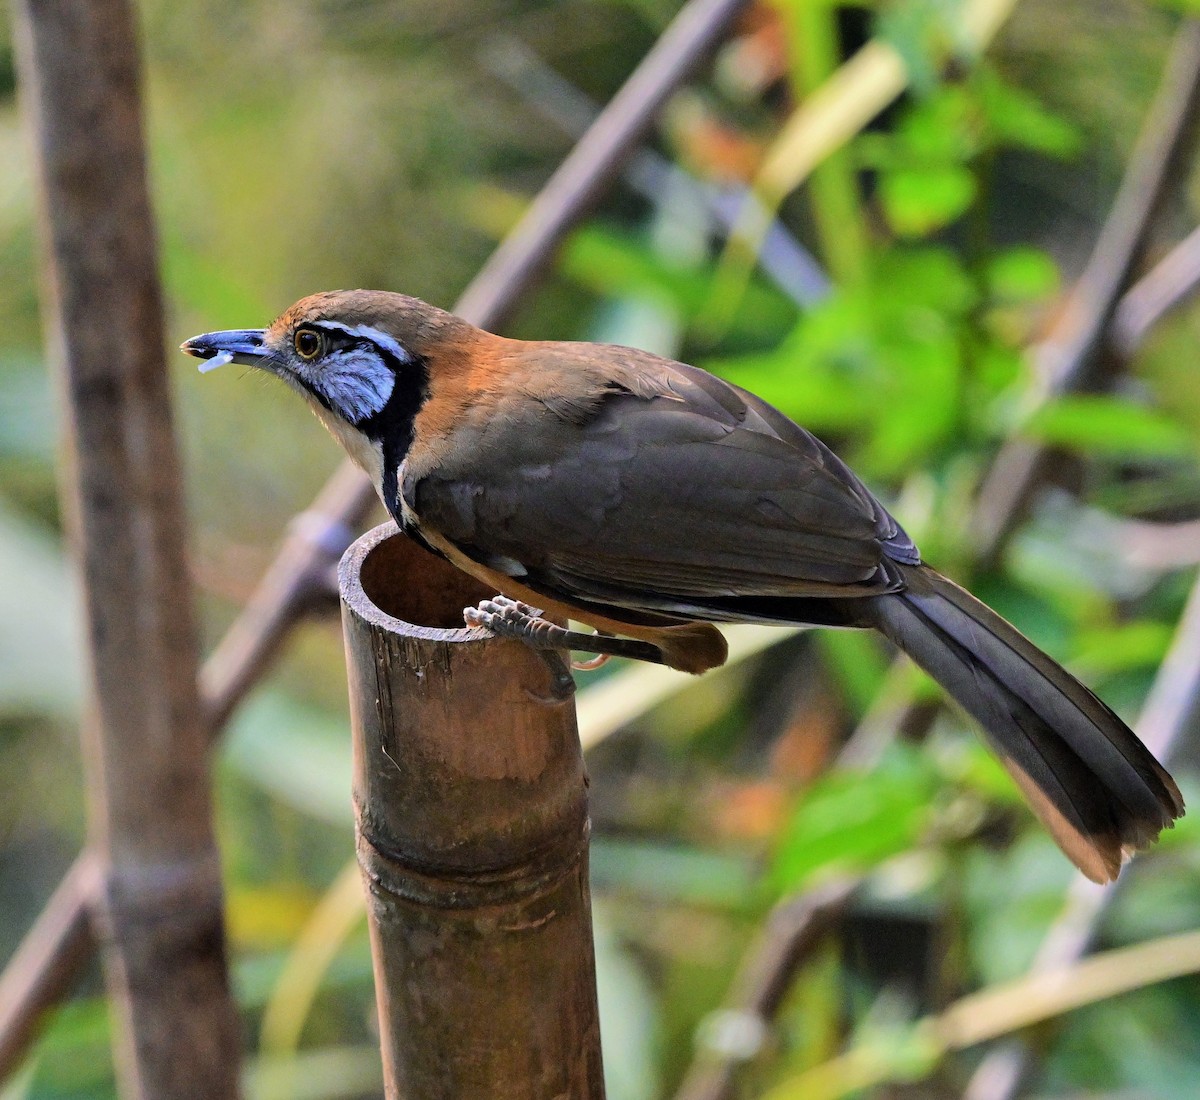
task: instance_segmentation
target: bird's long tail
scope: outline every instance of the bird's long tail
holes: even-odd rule
[[[926,566],[902,567],[908,586],[904,592],[872,599],[873,624],[926,671],[984,728],[991,744],[1035,810],[1069,858],[1092,880],[1103,883],[1116,878],[1125,855],[1150,843],[1185,810],[1176,783],[1126,725],[1101,700],[998,615],[948,579]]]

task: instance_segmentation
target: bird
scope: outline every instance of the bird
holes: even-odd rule
[[[209,332],[182,343],[204,371],[229,362],[259,367],[298,391],[355,463],[365,471],[401,531],[497,591],[497,598],[465,611],[466,622],[539,645],[642,657],[697,675],[726,661],[727,646],[716,624],[742,622],[875,629],[916,662],[974,719],[1047,830],[1084,876],[1101,883],[1115,880],[1124,861],[1184,814],[1176,782],[1122,720],[1092,692],[991,609],[927,564],[902,526],[830,448],[764,400],[699,368],[630,347],[580,342],[515,340],[490,333],[419,299],[381,290],[324,291],[298,300],[266,328]],[[552,618],[582,622],[597,634],[564,630]]]

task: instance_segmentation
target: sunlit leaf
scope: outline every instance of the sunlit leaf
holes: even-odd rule
[[[972,349],[973,380],[984,393],[998,397],[998,401],[972,402],[969,414],[987,436],[993,436],[999,433],[1003,424],[1010,422],[1014,414],[1008,411],[1006,397],[1016,386],[1025,369],[1025,360],[1022,352],[1016,348],[988,339]]]
[[[1087,628],[1079,632],[1071,664],[1076,674],[1088,681],[1137,668],[1153,667],[1161,662],[1171,643],[1174,631],[1167,623],[1146,620]]]
[[[1030,247],[1014,247],[996,253],[987,264],[985,278],[990,297],[997,302],[1016,302],[1035,301],[1048,297],[1057,290],[1059,281],[1058,269],[1053,260],[1043,251]]]
[[[765,208],[771,211],[829,155],[861,132],[871,120],[905,90],[909,78],[902,57],[891,43],[878,39],[867,43],[791,114],[766,156],[756,186]],[[954,41],[960,52],[968,56],[984,50],[1015,6],[1012,0],[968,0],[958,7]],[[719,272],[719,282],[741,285],[750,271],[746,263],[757,251],[767,224],[762,210],[746,204]]]
[[[901,118],[895,130],[892,140],[910,167],[963,164],[980,151],[983,136],[977,103],[969,87],[961,84],[948,84],[939,88],[936,95],[914,104]]]
[[[821,874],[866,870],[917,843],[931,820],[931,802],[939,783],[930,759],[911,749],[893,745],[880,765],[867,772],[850,771],[827,774],[801,795],[777,851],[770,878],[773,887],[780,892],[798,890]]]
[[[960,326],[979,296],[960,260],[949,249],[921,246],[889,249],[875,258],[868,282],[840,289],[803,316],[787,340],[773,351],[708,363],[721,374],[761,395],[817,433],[862,432],[862,450],[842,449],[861,475],[893,479],[955,436],[960,416],[963,354]]]
[[[927,307],[951,317],[959,317],[973,307],[977,299],[975,286],[960,257],[947,248],[929,244],[891,248],[877,257],[873,291],[877,302],[881,299],[893,310]]]
[[[1177,456],[1195,452],[1195,442],[1178,423],[1159,412],[1115,397],[1092,395],[1080,395],[1059,398],[1038,410],[1024,425],[1024,434],[1043,442],[1092,454],[1123,456]]]
[[[656,252],[649,242],[594,224],[576,231],[562,248],[559,265],[565,275],[598,294],[624,297],[643,296],[695,322],[710,306],[711,282],[706,270],[673,265]],[[796,307],[779,291],[755,280],[751,282],[739,304],[730,335],[748,334],[761,344],[773,336],[781,337],[796,317]]]
[[[990,126],[999,144],[1029,149],[1045,155],[1067,158],[1077,154],[1081,144],[1080,133],[1076,127],[1047,108],[1031,93],[1005,81],[991,68],[979,73],[979,100],[986,114]]]
[[[884,174],[879,181],[879,193],[884,212],[892,228],[902,236],[919,237],[950,224],[967,211],[976,196],[977,184],[971,170],[959,165],[938,166],[894,170]]]

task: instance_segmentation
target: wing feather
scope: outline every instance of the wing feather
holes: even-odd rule
[[[485,430],[476,424],[444,452],[457,457],[430,470],[406,469],[401,493],[421,526],[429,525],[477,561],[517,562],[529,580],[555,592],[639,609],[702,608],[706,599],[827,597],[876,594],[894,590],[902,583],[891,561],[917,557],[910,540],[857,478],[821,442],[768,405],[703,371],[627,349],[601,349],[594,371],[572,344],[573,389],[563,395],[561,371],[557,389],[540,397],[534,377],[518,387],[520,400],[499,400],[483,411]],[[545,355],[537,374],[547,375]]]

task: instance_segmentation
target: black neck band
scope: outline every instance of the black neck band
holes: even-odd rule
[[[395,373],[396,381],[388,401],[380,411],[354,425],[374,442],[379,443],[382,449],[383,473],[382,487],[385,504],[399,523],[398,468],[403,462],[413,441],[415,420],[429,396],[429,374],[427,360],[420,358],[404,362],[377,344],[373,346]]]

